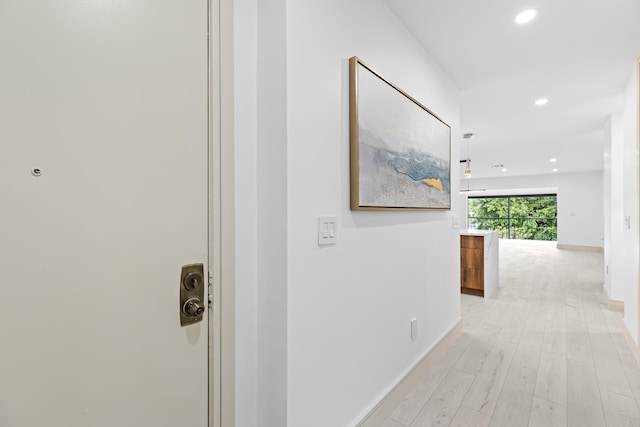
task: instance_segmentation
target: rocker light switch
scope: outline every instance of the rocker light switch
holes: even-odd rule
[[[337,216],[318,216],[318,245],[335,245],[337,242]]]

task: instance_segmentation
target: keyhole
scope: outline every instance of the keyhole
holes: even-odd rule
[[[201,276],[196,273],[190,273],[185,277],[184,281],[184,285],[186,289],[190,289],[191,290],[196,289],[199,287],[200,283],[200,277]]]

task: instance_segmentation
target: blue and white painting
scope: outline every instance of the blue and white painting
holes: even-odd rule
[[[357,61],[357,78],[358,166],[358,209],[372,208],[450,209],[450,128],[424,108],[362,65]]]

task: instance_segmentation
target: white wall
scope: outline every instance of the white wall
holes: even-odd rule
[[[516,190],[521,195],[525,189],[552,188],[557,188],[558,218],[558,244],[581,246],[603,247],[604,241],[604,211],[602,206],[603,194],[603,175],[602,171],[587,172],[566,174],[554,174],[531,176],[522,176],[486,179],[473,179],[471,187],[492,190]],[[466,204],[463,208],[466,216]],[[478,197],[485,194],[477,193]]]
[[[562,174],[557,176],[558,198],[558,244],[599,247],[604,247],[604,211],[602,206],[603,194],[603,173],[600,171],[591,173]]]
[[[259,0],[257,4],[258,19],[257,66],[257,158],[257,262],[257,308],[258,312],[257,359],[257,409],[258,425],[273,426],[286,425],[287,403],[287,334],[288,238],[288,196],[287,84],[287,0]],[[242,158],[237,167],[242,168]]]
[[[361,417],[422,357],[429,348],[459,320],[459,251],[457,230],[452,228],[451,212],[353,212],[349,211],[348,58],[355,54],[434,111],[452,127],[452,159],[459,158],[459,102],[456,88],[380,1],[358,0],[303,1],[267,0],[235,0],[234,47],[235,56],[236,202],[236,426],[347,426]],[[317,246],[316,223],[318,214],[335,214],[339,216],[338,245],[322,249]],[[410,318],[418,317],[419,333],[416,342],[410,340]],[[457,194],[458,172],[454,167],[452,194]],[[458,208],[458,197],[453,197],[454,210]]]
[[[615,114],[610,118],[605,129],[605,133],[603,178],[605,238],[604,244],[605,282],[610,300],[624,300],[624,247],[622,243],[624,239],[624,217],[623,210],[624,190],[623,185],[624,171],[623,167],[624,157],[623,147],[624,143],[623,136],[623,118],[621,114]]]
[[[235,425],[241,427],[250,427],[257,426],[258,332],[258,296],[257,292],[258,258],[257,213],[258,209],[257,188],[257,67],[258,15],[257,0],[234,0],[233,40],[234,44],[234,87],[235,179],[235,224],[236,263],[235,300]]]
[[[288,426],[345,426],[357,420],[459,319],[459,239],[448,212],[352,212],[349,208],[349,135],[348,58],[356,55],[443,118],[452,128],[454,143],[452,158],[458,159],[459,109],[457,90],[381,1],[366,0],[296,0],[288,3],[287,25],[288,129],[287,139],[288,173]],[[339,217],[338,242],[335,247],[320,248],[317,244],[317,215],[335,214]],[[410,339],[410,320],[414,316],[419,321],[419,337],[414,343]],[[456,166],[452,182],[458,183]]]
[[[233,31],[234,57],[235,169],[236,261],[235,340],[235,425],[243,427],[262,426],[285,426],[287,414],[287,144],[287,79],[286,0],[234,0],[234,27]]]
[[[638,247],[639,243],[638,232],[638,148],[639,104],[640,100],[639,89],[639,72],[636,66],[626,86],[624,96],[624,216],[629,218],[630,222],[629,227],[624,227],[624,281],[625,287],[624,296],[625,312],[624,317],[625,323],[633,339],[638,343],[638,278],[639,258]]]
[[[607,122],[604,129],[603,160],[603,194],[604,224],[604,242],[603,247],[604,251],[605,281],[604,285],[609,295],[611,295],[611,280],[609,272],[611,261],[611,243],[612,225],[611,221],[612,199],[612,160],[613,134],[613,116]]]

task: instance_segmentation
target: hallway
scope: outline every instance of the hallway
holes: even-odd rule
[[[625,339],[620,313],[609,310],[602,291],[603,277],[603,257],[601,253],[556,249],[556,242],[500,240],[500,288],[496,297],[485,302],[479,297],[461,295],[464,332],[447,354],[405,399],[386,422],[385,427],[441,426],[577,426],[640,426],[640,370]]]

